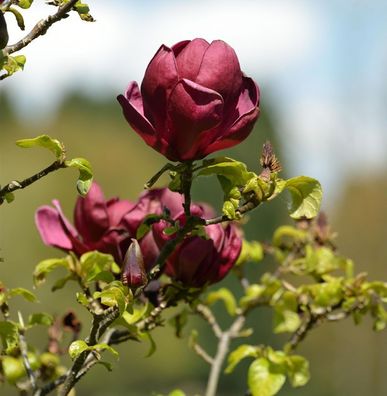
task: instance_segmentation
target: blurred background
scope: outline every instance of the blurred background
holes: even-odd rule
[[[105,2],[88,0],[97,23],[84,23],[73,14],[21,52],[27,56],[26,70],[0,83],[0,184],[27,177],[51,163],[51,155],[43,150],[21,150],[14,145],[15,140],[45,133],[64,141],[69,157],[83,156],[92,162],[96,179],[102,186],[107,197],[116,196],[135,200],[143,185],[164,163],[164,159],[147,147],[125,122],[116,98],[132,79],[140,82],[148,62],[161,44],[171,45],[178,41],[200,37],[210,40],[221,38],[234,47],[246,74],[253,77],[260,86],[262,115],[250,137],[238,147],[224,153],[245,162],[256,171],[262,142],[271,139],[287,176],[306,175],[320,179],[324,189],[323,207],[338,234],[337,243],[341,253],[354,259],[357,271],[366,271],[371,279],[387,279],[387,127],[386,106],[387,92],[387,2],[380,0],[281,1],[175,0],[112,0]],[[295,390],[285,387],[279,395],[343,396],[382,396],[387,394],[387,333],[373,333],[369,320],[356,327],[348,320],[338,324],[327,324],[312,332],[299,349],[310,360],[312,380],[306,387]],[[190,395],[202,392],[206,381],[206,366],[188,348],[186,339],[176,341],[170,326],[153,332],[159,347],[153,357],[145,358],[146,346],[129,343],[120,347],[121,359],[110,374],[97,366],[79,386],[77,395],[151,395],[153,391],[166,392],[180,386]],[[31,274],[36,263],[45,258],[58,257],[62,253],[42,245],[34,224],[34,213],[37,207],[58,198],[70,219],[76,197],[75,184],[76,174],[66,169],[16,193],[16,201],[0,209],[0,248],[4,263],[0,263],[0,279],[10,287],[32,287]],[[289,223],[286,198],[281,198],[252,214],[247,229],[247,238],[269,240],[274,229],[280,224]],[[73,308],[84,318],[87,331],[88,320],[73,298],[75,289],[70,285],[52,296],[49,282],[37,291],[41,303],[38,308],[18,303],[13,307],[28,312],[32,309],[60,314],[67,308]],[[257,330],[250,343],[267,343],[279,348],[286,338],[271,335],[271,318],[267,311],[250,319]],[[222,379],[219,396],[244,395],[247,362]],[[215,180],[207,178],[194,187],[195,199],[210,199],[213,204],[219,204],[221,194]],[[36,1],[26,14],[26,31],[38,20],[54,11],[42,1]],[[198,320],[194,325],[199,328],[200,342],[212,351],[215,347],[211,334]],[[11,17],[7,19],[12,43],[22,37]],[[40,340],[41,328],[32,332],[30,341]],[[12,388],[0,388],[0,394],[13,395]],[[271,269],[266,263],[259,271]]]

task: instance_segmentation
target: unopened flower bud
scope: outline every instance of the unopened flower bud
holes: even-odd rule
[[[144,261],[140,246],[136,239],[131,239],[132,242],[129,247],[125,256],[124,261],[122,275],[122,282],[126,285],[131,288],[137,288],[143,286],[147,283],[147,278],[145,270]]]

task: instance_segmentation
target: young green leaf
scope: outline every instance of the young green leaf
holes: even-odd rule
[[[69,262],[67,258],[57,258],[55,259],[49,259],[41,261],[35,268],[33,275],[33,277],[34,285],[37,286],[41,285],[45,281],[47,274],[54,270],[55,268],[62,267],[69,269]]]
[[[316,216],[319,212],[322,198],[322,189],[320,183],[315,179],[305,176],[300,176],[287,180],[285,187],[289,190],[292,200],[290,206],[290,216],[295,219],[305,218],[310,219]]]
[[[286,379],[284,367],[274,364],[265,358],[261,357],[253,361],[249,368],[248,373],[248,383],[249,389],[253,396],[272,396],[278,393],[282,387]]]
[[[23,148],[40,147],[45,148],[53,152],[57,159],[59,159],[63,157],[65,153],[65,149],[62,143],[58,139],[54,139],[47,135],[41,135],[34,138],[28,139],[24,139],[16,141],[16,145]]]
[[[19,329],[18,325],[14,322],[10,321],[0,321],[0,336],[6,353],[10,353],[11,352],[18,346],[19,342]]]
[[[309,366],[309,362],[303,357],[299,355],[292,355],[287,357],[287,374],[291,383],[293,387],[298,387],[303,386],[309,381],[310,377]]]
[[[81,353],[89,349],[89,347],[85,341],[81,340],[78,340],[71,343],[68,351],[71,358],[73,360],[78,357]]]
[[[261,352],[260,348],[255,346],[244,344],[242,345],[241,345],[229,354],[228,359],[228,365],[225,370],[225,373],[230,374],[234,369],[239,362],[244,359],[248,357],[253,357],[257,358]]]
[[[39,325],[50,326],[52,325],[54,321],[52,315],[51,315],[47,313],[34,313],[29,316],[28,323],[29,326]]]
[[[26,300],[30,302],[37,302],[37,297],[33,293],[26,289],[22,288],[18,287],[20,288],[14,288],[9,290],[7,294],[8,294],[9,297],[17,296],[18,295],[22,297]]]
[[[220,300],[224,303],[227,311],[230,316],[234,316],[236,314],[237,306],[235,298],[231,291],[226,288],[220,288],[219,290],[212,292],[209,293],[206,298],[206,303],[210,305],[211,305]]]
[[[77,183],[77,188],[78,192],[81,196],[85,196],[89,190],[91,186],[93,180],[93,176],[91,164],[86,159],[82,158],[76,158],[65,162],[66,167],[73,167],[79,169],[79,177]]]

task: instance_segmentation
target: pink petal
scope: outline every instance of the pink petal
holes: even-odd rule
[[[184,78],[193,81],[195,81],[198,75],[201,65],[203,57],[206,51],[210,44],[206,40],[202,39],[195,39],[190,42],[176,55],[175,47],[173,47],[175,54],[179,79]]]
[[[172,50],[164,45],[162,45],[148,65],[142,82],[141,89],[144,106],[144,114],[146,118],[150,120],[152,124],[160,136],[164,137],[165,131],[165,125],[167,109],[167,102],[171,91],[178,81],[178,76],[175,57]]]
[[[209,88],[219,93],[222,96],[227,108],[227,103],[235,98],[239,93],[242,83],[242,73],[240,67],[239,62],[234,50],[226,43],[220,40],[217,40],[212,42],[206,51],[203,57],[199,72],[195,81],[199,84]]]
[[[128,87],[127,91],[125,92],[125,96],[119,95],[117,98],[122,107],[125,118],[134,130],[145,142],[147,144],[152,147],[157,147],[157,139],[155,131],[151,123],[144,115],[143,103],[140,91],[136,82],[131,82]]]
[[[173,146],[181,161],[196,158],[196,150],[199,143],[199,136],[202,132],[213,128],[221,122],[223,113],[223,99],[218,93],[188,80],[182,79],[176,86],[170,96],[168,104],[168,127],[170,135],[168,139]]]
[[[85,242],[89,242],[98,241],[109,227],[109,220],[106,203],[103,193],[99,185],[94,182],[91,187],[86,197],[79,197],[77,200],[74,212],[74,218],[75,226]]]
[[[124,215],[134,208],[135,204],[125,200],[112,199],[107,202],[107,210],[109,218],[109,223],[110,227],[114,227],[119,225]]]
[[[73,249],[72,241],[68,235],[57,210],[49,206],[42,206],[36,211],[35,218],[35,222],[43,242],[47,245],[59,248],[64,250],[69,251]]]
[[[238,100],[236,111],[236,116],[237,118],[229,128],[224,132],[219,134],[219,137],[212,143],[202,147],[205,154],[206,155],[216,151],[235,146],[244,140],[250,134],[259,115],[260,111],[258,106],[259,102],[259,90],[254,81],[250,78],[244,77],[244,86]]]

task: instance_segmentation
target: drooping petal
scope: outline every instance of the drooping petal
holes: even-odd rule
[[[74,212],[74,220],[76,228],[86,243],[99,240],[109,227],[109,220],[106,203],[103,193],[99,185],[94,182],[91,187],[88,193],[85,197],[79,197],[77,200]]]
[[[206,155],[215,151],[235,146],[244,140],[250,134],[259,115],[260,111],[258,106],[260,97],[258,88],[254,81],[250,78],[244,77],[244,83],[234,114],[235,121],[228,127],[226,131],[220,131],[215,141],[202,148]]]
[[[175,49],[174,51],[176,59],[178,74],[180,79],[184,78],[192,81],[196,81],[202,62],[203,57],[206,51],[210,45],[206,40],[197,38],[193,40],[186,45],[183,49],[179,51],[177,55]]]
[[[217,92],[197,84],[189,80],[182,79],[175,87],[170,96],[168,103],[168,115],[167,119],[169,134],[168,140],[174,147],[179,156],[179,160],[186,160],[191,159],[195,154],[196,148],[199,142],[199,136],[202,132],[213,128],[221,122],[223,113],[223,99]]]
[[[228,44],[221,40],[214,40],[207,49],[204,55],[201,63],[200,70],[195,81],[199,84],[209,88],[219,93],[223,98],[225,105],[239,94],[242,83],[242,74],[237,56],[235,52]]]
[[[144,116],[149,119],[160,137],[164,137],[166,131],[165,127],[166,123],[167,103],[170,93],[178,81],[178,76],[175,57],[172,49],[162,45],[148,65],[141,86],[141,90],[144,106]]]
[[[120,224],[121,221],[125,214],[129,212],[130,210],[134,208],[135,204],[130,202],[126,200],[120,200],[117,198],[116,198],[109,200],[107,203],[107,210],[109,218],[109,223],[110,227],[114,227]]]
[[[147,118],[145,118],[142,97],[136,82],[131,82],[124,96],[120,94],[117,99],[121,106],[126,119],[133,129],[145,142],[147,144],[157,150],[158,150],[158,140],[153,126]]]
[[[37,211],[35,215],[35,220],[37,228],[44,243],[47,245],[59,248],[64,250],[69,251],[73,250],[73,246],[71,238],[69,236],[67,231],[61,221],[60,216],[57,210],[49,206],[41,206]]]

